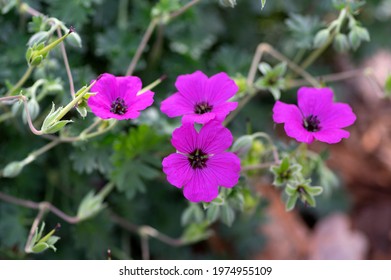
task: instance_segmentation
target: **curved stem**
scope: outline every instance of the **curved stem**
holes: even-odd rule
[[[266,43],[262,43],[258,45],[258,46],[251,65],[249,73],[247,79],[247,84],[250,88],[254,82],[256,73],[264,52],[265,52],[282,62],[286,62],[288,67],[294,72],[302,77],[309,82],[312,86],[317,87],[321,86],[319,82],[311,75],[301,67],[279,52],[270,45]]]
[[[73,79],[69,63],[66,51],[64,42],[61,42],[60,45],[61,51],[63,58],[67,74],[69,82],[70,90],[70,92],[73,100],[75,97],[75,91]],[[61,28],[59,25],[57,28],[57,34],[60,39],[62,36]]]
[[[60,210],[49,202],[44,201],[39,203],[28,200],[18,198],[8,195],[4,193],[0,192],[0,200],[2,200],[6,202],[11,203],[32,209],[39,209],[43,208],[46,209],[70,224],[74,224],[79,222],[80,221],[78,217],[72,216],[67,215],[67,214]]]
[[[26,71],[19,81],[5,94],[5,96],[9,96],[15,93],[18,89],[22,87],[24,83],[25,83],[32,73],[35,67],[34,66],[30,66]]]
[[[120,217],[113,213],[111,213],[111,217],[113,221],[122,227],[130,232],[140,234],[140,232],[149,236],[157,239],[164,243],[165,243],[171,246],[177,247],[186,245],[186,243],[181,239],[175,239],[161,233],[157,230],[156,229],[149,226],[141,226],[130,223],[129,221],[121,217]]]

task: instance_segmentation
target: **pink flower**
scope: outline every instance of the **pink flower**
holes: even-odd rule
[[[195,129],[193,124],[184,124],[173,132],[172,145],[177,149],[177,153],[172,154],[163,159],[163,171],[167,174],[167,179],[170,183],[178,188],[183,188],[184,195],[190,202],[210,202],[218,196],[218,186],[231,188],[237,184],[240,173],[240,159],[233,153],[224,151],[232,144],[233,138],[229,130],[217,122],[210,122],[204,125],[198,133]]]
[[[151,91],[147,91],[139,95],[136,94],[142,89],[142,81],[137,77],[133,76],[117,77],[111,74],[105,73],[100,76],[92,87],[90,92],[95,92],[97,93],[88,99],[88,105],[96,116],[103,119],[115,118],[119,120],[130,119],[135,119],[140,115],[140,111],[143,110],[152,105],[154,93]]]
[[[333,93],[331,89],[327,88],[315,88],[301,87],[298,92],[298,106],[292,105],[277,101],[273,109],[273,120],[277,123],[285,123],[284,128],[288,136],[294,138],[298,141],[310,144],[314,139],[331,144],[340,142],[344,138],[348,138],[351,134],[342,128],[352,125],[355,121],[356,117],[351,108],[348,104],[340,103],[333,103]]]
[[[227,102],[227,100],[234,96],[238,89],[234,81],[225,73],[219,73],[209,78],[199,70],[191,74],[178,76],[175,85],[178,91],[166,99],[161,104],[161,111],[169,117],[183,116],[182,123],[197,123],[204,124],[211,120],[223,121],[227,115],[237,107],[237,102]]]

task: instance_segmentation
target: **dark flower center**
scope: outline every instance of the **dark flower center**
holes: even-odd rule
[[[196,104],[194,108],[195,113],[198,114],[203,114],[209,112],[211,112],[213,108],[213,106],[208,104],[207,102],[201,102],[197,104]]]
[[[194,152],[190,153],[188,160],[189,160],[190,164],[193,169],[201,169],[206,167],[206,162],[208,161],[208,157],[207,154],[203,153],[200,149],[196,149]]]
[[[316,132],[320,130],[321,129],[320,125],[320,121],[319,121],[317,116],[311,115],[310,115],[304,119],[303,125],[306,130],[312,132]]]
[[[115,99],[116,100],[112,102],[110,112],[111,112],[118,115],[124,115],[127,111],[128,107],[125,103],[125,102],[122,98],[118,97]]]

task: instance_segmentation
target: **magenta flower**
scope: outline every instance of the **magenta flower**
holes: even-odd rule
[[[147,91],[139,95],[136,94],[142,89],[142,82],[138,77],[132,76],[117,77],[111,74],[105,73],[98,78],[95,84],[91,87],[91,92],[95,92],[96,94],[91,96],[88,100],[88,105],[96,116],[103,119],[107,119],[114,118],[119,120],[130,119],[135,119],[140,115],[140,111],[143,110],[152,105],[154,93],[151,91]]]
[[[166,99],[161,104],[161,111],[169,117],[183,116],[182,123],[197,123],[204,124],[211,120],[223,121],[227,115],[237,107],[237,102],[227,102],[227,100],[234,96],[238,89],[234,81],[225,73],[219,73],[209,78],[205,74],[200,71],[193,72],[195,73],[178,76],[175,85],[178,91]]]
[[[351,108],[348,104],[340,103],[333,103],[333,93],[331,89],[327,88],[313,88],[303,87],[298,90],[298,106],[292,105],[277,101],[273,109],[273,120],[277,123],[285,123],[284,128],[288,136],[294,138],[298,141],[310,144],[314,139],[331,144],[340,142],[344,138],[348,138],[350,133],[342,128],[352,125],[355,121],[356,117]]]
[[[224,151],[232,144],[233,138],[229,130],[217,122],[210,122],[204,125],[198,133],[195,129],[193,124],[187,123],[178,128],[173,132],[172,145],[177,149],[177,153],[172,154],[163,159],[163,171],[167,174],[167,179],[170,183],[178,188],[183,188],[184,195],[190,202],[210,202],[218,196],[218,186],[231,188],[237,184],[240,173],[240,159],[233,153]]]

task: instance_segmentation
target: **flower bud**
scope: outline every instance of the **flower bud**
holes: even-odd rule
[[[16,161],[9,163],[3,170],[3,177],[10,178],[17,177],[22,170],[24,166],[25,165],[21,162]]]
[[[237,3],[236,4],[236,0],[220,0],[220,2],[223,6],[228,7],[234,8]]]
[[[252,146],[253,142],[253,136],[249,135],[246,135],[239,137],[234,143],[231,150],[240,157],[243,156],[245,156],[250,150]]]

